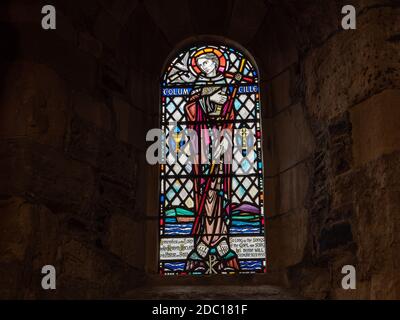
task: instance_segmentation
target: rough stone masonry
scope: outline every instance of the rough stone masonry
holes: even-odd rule
[[[388,299],[400,297],[399,258],[400,160],[400,60],[400,8],[397,0],[351,0],[309,1],[275,0],[205,1],[214,8],[204,15],[189,1],[114,1],[90,0],[77,2],[57,0],[52,2],[57,9],[57,29],[44,31],[40,26],[42,0],[1,2],[0,19],[2,40],[0,77],[0,298],[88,298],[133,297],[132,290],[164,286],[167,297],[169,285],[196,284],[196,279],[162,279],[157,276],[158,237],[158,170],[145,162],[146,131],[158,127],[159,76],[169,55],[207,35],[219,41],[230,39],[248,49],[257,61],[261,76],[266,203],[268,271],[263,278],[245,277],[235,280],[237,285],[250,284],[261,298],[268,291],[256,290],[258,284],[274,284],[296,290],[302,297],[335,299],[344,298]],[[40,285],[42,265],[53,264],[57,271],[57,291],[43,291]],[[342,265],[355,265],[357,272],[357,290],[343,290],[340,286]],[[342,30],[340,23],[342,6],[352,4],[357,10],[357,30]],[[233,281],[226,278],[202,283],[210,288]]]

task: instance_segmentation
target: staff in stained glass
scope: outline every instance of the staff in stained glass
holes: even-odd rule
[[[236,252],[230,247],[229,236],[231,193],[231,179],[229,175],[231,171],[231,164],[218,163],[202,164],[204,159],[199,159],[198,164],[193,164],[194,180],[195,206],[195,220],[193,224],[192,233],[194,237],[195,246],[188,256],[186,268],[189,272],[203,273],[208,272],[210,267],[213,260],[212,268],[222,271],[234,271],[239,269],[239,264]],[[224,75],[219,72],[219,57],[213,52],[198,54],[195,60],[200,72],[198,81],[202,83],[212,78],[214,86],[200,85],[193,91],[189,101],[185,107],[186,117],[188,121],[196,123],[188,127],[196,131],[198,137],[205,132],[205,129],[217,130],[228,129],[232,130],[232,124],[223,127],[223,123],[219,124],[211,124],[216,120],[231,120],[235,116],[232,107],[232,99],[228,96],[226,87],[220,85],[227,84]],[[212,144],[213,140],[209,137],[202,137],[206,147]],[[214,154],[214,158],[222,155]]]

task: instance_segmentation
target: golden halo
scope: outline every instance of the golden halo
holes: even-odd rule
[[[215,48],[214,48],[206,47],[208,48],[201,49],[196,52],[193,56],[191,60],[191,66],[193,69],[195,73],[199,74],[203,73],[197,65],[196,58],[201,55],[209,53],[213,53],[217,56],[219,60],[219,64],[218,71],[222,73],[225,71],[227,62],[225,57],[223,53],[219,50]]]

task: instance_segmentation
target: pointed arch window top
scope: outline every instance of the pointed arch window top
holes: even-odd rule
[[[206,85],[211,83],[216,84],[220,83],[222,79],[228,84],[258,84],[258,74],[256,69],[248,59],[238,50],[224,46],[202,46],[200,47],[195,47],[183,52],[176,57],[170,65],[164,75],[163,80],[163,86],[167,87],[179,85]],[[214,69],[212,64],[215,64]]]

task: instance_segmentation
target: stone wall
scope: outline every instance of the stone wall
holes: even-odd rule
[[[114,1],[88,0],[77,2],[62,0],[52,1],[57,9],[57,31],[45,31],[40,28],[40,9],[44,1],[2,1],[0,15],[2,41],[0,111],[0,298],[118,298],[152,277],[153,284],[163,282],[157,277],[158,235],[158,169],[145,164],[146,130],[158,126],[158,80],[166,58],[184,44],[195,43],[200,35],[208,34],[236,41],[249,50],[260,67],[263,116],[263,138],[265,174],[268,270],[264,280],[249,276],[235,279],[235,283],[273,283],[293,288],[309,298],[400,298],[400,279],[396,271],[399,259],[399,159],[400,154],[399,135],[400,74],[399,61],[399,6],[396,0],[310,1],[277,0],[203,1],[214,8],[205,18],[190,1]],[[41,289],[41,267],[46,264],[55,264],[58,273],[57,292],[46,292]],[[341,6],[354,3],[358,11],[357,31],[345,31],[340,28]],[[341,290],[341,267],[352,263],[357,269],[358,289],[354,292]],[[218,284],[231,283],[229,278],[219,279]],[[191,283],[180,279],[175,284]]]
[[[398,92],[399,84],[398,36],[399,32],[398,4],[393,1],[354,1],[350,3],[333,2],[298,4],[286,2],[283,11],[277,0],[271,19],[264,22],[259,31],[265,44],[272,44],[266,61],[260,37],[249,44],[268,78],[262,84],[264,115],[264,146],[267,234],[267,245],[270,273],[283,284],[298,289],[303,296],[313,298],[349,298],[376,299],[399,298],[399,277],[395,273],[398,257],[398,241],[395,234],[398,227],[398,169],[396,165],[399,154],[399,117],[397,107],[400,103]],[[340,9],[343,4],[354,4],[358,14],[356,31],[343,31],[340,26]],[[342,267],[347,264],[355,265],[357,272],[357,291],[346,291],[341,288]]]
[[[400,102],[398,93],[399,83],[399,63],[396,52],[400,48],[397,39],[399,32],[399,8],[391,1],[360,2],[355,5],[359,11],[356,31],[334,31],[316,46],[312,46],[304,52],[301,63],[304,82],[304,106],[315,141],[315,148],[308,163],[310,187],[304,203],[308,213],[308,238],[305,253],[300,263],[289,267],[289,281],[298,285],[305,296],[321,298],[348,298],[381,299],[399,298],[399,277],[394,270],[399,258],[396,230],[398,226],[398,169],[399,146],[398,139],[400,134],[398,108]],[[357,291],[346,291],[341,289],[341,268],[347,264],[355,265],[357,272]],[[298,242],[293,242],[293,248],[298,247]]]
[[[0,296],[8,298],[90,298],[117,297],[143,283],[145,228],[143,198],[147,195],[141,183],[144,179],[143,159],[146,129],[152,127],[154,109],[147,109],[155,95],[146,93],[146,82],[155,81],[155,76],[133,86],[128,85],[138,73],[129,73],[130,65],[116,49],[111,34],[112,26],[100,29],[110,22],[102,15],[97,16],[95,3],[82,2],[92,10],[81,12],[67,1],[57,1],[57,31],[43,31],[40,27],[40,2],[13,1],[2,5],[2,23],[9,28],[15,40],[15,48],[5,48],[10,54],[2,64],[0,126],[0,192],[1,196],[0,249]],[[57,289],[55,293],[41,290],[41,267],[48,264],[55,265],[57,272]]]

